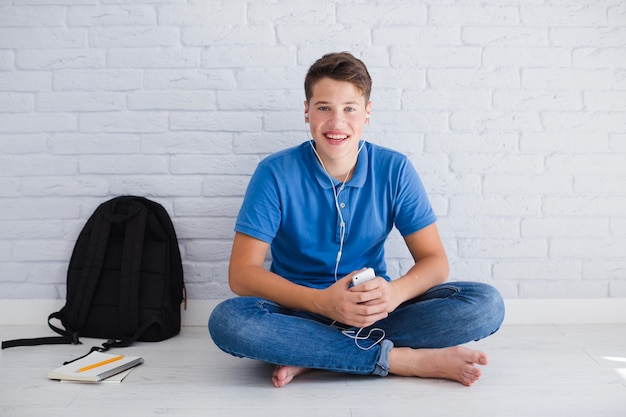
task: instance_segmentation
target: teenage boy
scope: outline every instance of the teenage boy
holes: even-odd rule
[[[271,380],[276,387],[282,387],[309,368],[357,374],[416,376],[452,379],[468,386],[480,379],[481,371],[477,365],[488,365],[487,354],[458,345],[489,336],[500,327],[505,313],[502,298],[492,286],[475,282],[446,282],[449,270],[448,262],[436,225],[436,218],[418,174],[404,155],[363,140],[363,130],[371,115],[371,78],[364,63],[347,52],[324,55],[309,68],[305,81],[304,121],[309,124],[312,138],[295,147],[273,154],[260,163],[250,181],[236,224],[229,269],[229,286],[238,297],[224,301],[211,313],[208,330],[217,346],[227,353],[276,364]],[[384,255],[385,240],[394,226],[402,235],[415,263],[403,275],[392,280],[388,273]],[[374,268],[376,278],[359,285],[352,285],[352,278],[366,267]],[[269,250],[272,260],[269,270],[263,267]]]

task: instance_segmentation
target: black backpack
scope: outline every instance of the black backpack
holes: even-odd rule
[[[181,322],[181,301],[186,301],[181,258],[174,227],[166,210],[159,204],[142,197],[121,196],[101,204],[89,218],[78,237],[68,266],[66,303],[60,311],[51,314],[48,319],[49,328],[62,336],[12,340],[2,342],[2,348],[48,344],[80,344],[79,336],[108,339],[99,350],[128,346],[137,340],[151,342],[167,339],[180,333]],[[52,325],[52,319],[59,319],[65,329]]]

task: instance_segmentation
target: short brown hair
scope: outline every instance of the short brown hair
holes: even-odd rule
[[[341,52],[337,53],[330,53],[317,60],[309,69],[305,78],[304,84],[306,100],[309,102],[313,94],[313,86],[319,81],[324,78],[330,78],[337,81],[346,81],[351,83],[364,95],[366,104],[369,100],[372,86],[372,80],[365,64],[360,60],[348,52]]]

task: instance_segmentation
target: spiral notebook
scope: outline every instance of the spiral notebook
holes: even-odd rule
[[[93,382],[101,382],[115,375],[119,374],[143,363],[143,358],[135,356],[129,356],[117,355],[95,351],[82,358],[51,371],[47,373],[49,379],[70,381]]]

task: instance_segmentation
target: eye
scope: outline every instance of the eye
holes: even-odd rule
[[[324,111],[328,111],[331,109],[327,106],[321,106],[317,108],[319,109],[317,110]]]
[[[356,111],[356,109],[352,107],[346,107],[344,110],[347,112],[352,112]]]

